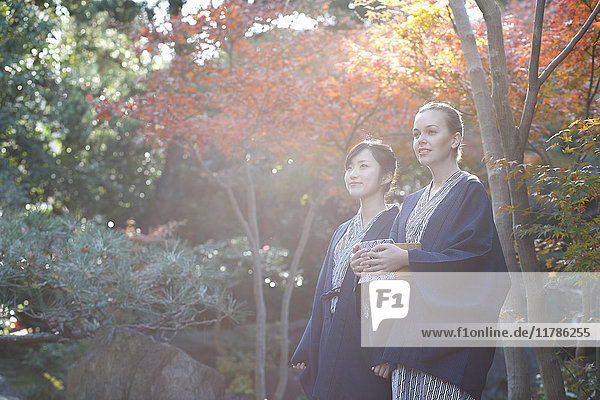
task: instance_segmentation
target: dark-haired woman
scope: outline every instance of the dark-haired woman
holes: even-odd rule
[[[391,227],[398,213],[398,207],[386,205],[384,198],[394,177],[396,165],[395,155],[390,147],[378,141],[363,141],[355,146],[346,156],[344,181],[349,195],[360,202],[360,208],[354,217],[339,226],[333,235],[318,280],[311,317],[300,342],[292,358],[292,367],[301,369],[300,382],[309,399],[331,400],[336,399],[352,400],[377,399],[388,400],[391,396],[391,388],[388,376],[388,364],[374,362],[381,359],[381,354],[374,354],[378,350],[360,347],[360,291],[357,287],[357,278],[349,267],[353,247],[362,241],[389,238]]]
[[[370,251],[358,251],[353,256],[351,265],[356,273],[381,271],[440,272],[506,272],[506,266],[493,220],[492,208],[483,184],[477,177],[459,169],[463,131],[462,118],[457,110],[445,103],[428,103],[419,110],[414,119],[413,136],[413,150],[419,162],[430,170],[433,179],[428,186],[406,197],[390,235],[396,242],[421,243],[421,249],[404,250],[394,245],[378,245]],[[392,388],[394,400],[434,399],[439,400],[471,400],[480,399],[496,348],[424,348],[412,347],[408,348],[386,348],[382,357],[392,368]],[[452,303],[472,307],[473,313],[485,306],[486,315],[497,315],[508,288],[508,281],[505,274],[490,274],[499,277],[494,279],[482,274],[483,278],[469,291],[458,289],[449,291],[440,284],[440,290],[429,293],[419,293],[422,304],[445,304],[440,293],[452,297]],[[423,314],[429,311],[423,308]]]

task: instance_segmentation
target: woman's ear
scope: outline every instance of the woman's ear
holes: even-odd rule
[[[462,136],[460,132],[456,132],[453,137],[452,140],[451,145],[452,149],[458,149],[458,147],[460,147],[462,140]]]
[[[390,172],[388,172],[384,174],[381,179],[381,185],[385,185],[391,183],[393,179],[393,174]]]

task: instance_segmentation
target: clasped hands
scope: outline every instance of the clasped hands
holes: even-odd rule
[[[401,248],[393,244],[378,244],[370,250],[359,250],[356,244],[353,249],[353,254],[350,261],[350,265],[355,274],[360,277],[365,273],[380,272],[408,272],[408,251]]]
[[[353,249],[353,254],[351,258],[350,265],[355,274],[359,277],[366,273],[381,272],[409,272],[408,252],[393,244],[379,244],[369,251],[365,249],[360,250],[356,244]],[[385,379],[389,376],[390,371],[390,367],[389,363],[382,363],[372,367],[373,374]]]
[[[357,276],[361,276],[365,273],[378,272],[409,272],[408,252],[392,244],[379,244],[369,251],[365,249],[360,250],[356,244],[353,249],[353,254],[350,261],[350,265],[352,269]],[[389,375],[390,367],[389,363],[382,363],[372,367],[373,374],[386,379]],[[304,370],[307,364],[303,363],[291,364],[294,369]]]

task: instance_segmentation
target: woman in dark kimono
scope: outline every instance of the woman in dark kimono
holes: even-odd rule
[[[394,154],[390,147],[378,141],[363,141],[355,146],[346,157],[345,185],[351,197],[360,202],[360,208],[355,216],[338,227],[331,240],[318,280],[311,317],[300,342],[292,358],[292,367],[301,369],[300,382],[309,399],[334,400],[390,399],[391,391],[387,363],[378,363],[373,360],[381,360],[381,350],[360,347],[360,291],[357,287],[357,278],[350,269],[349,264],[353,247],[362,241],[389,238],[391,227],[398,213],[398,206],[385,205],[384,196],[389,189],[395,173],[396,163]]]
[[[421,243],[421,249],[403,250],[396,246],[384,244],[375,247],[369,252],[362,250],[354,253],[351,264],[355,273],[385,271],[438,272],[506,272],[507,268],[493,220],[492,208],[483,184],[477,177],[458,168],[464,129],[459,111],[444,103],[428,103],[419,110],[414,120],[413,137],[413,149],[420,163],[428,167],[432,175],[432,182],[424,188],[408,196],[392,228],[391,237],[396,242]],[[440,400],[471,400],[480,398],[496,348],[412,348],[385,348],[381,360],[389,362],[392,370],[393,400],[433,399]],[[484,303],[488,314],[497,316],[509,286],[506,274],[495,274],[496,278],[482,278],[473,290],[431,290],[418,292],[423,312],[427,312],[428,305],[463,304],[467,311],[478,312]],[[416,281],[420,290],[425,286]]]

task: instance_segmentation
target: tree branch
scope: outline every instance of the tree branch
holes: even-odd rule
[[[538,100],[538,94],[542,83],[538,76],[539,68],[539,61],[541,49],[541,42],[543,27],[543,23],[545,0],[537,0],[533,25],[533,38],[532,36],[530,59],[528,71],[528,83],[527,90],[518,130],[518,152],[522,153],[526,145],[536,107]]]
[[[502,146],[505,156],[510,159],[518,159],[518,155],[510,150],[517,148],[513,143],[517,140],[516,136],[517,132],[512,109],[510,102],[509,83],[505,49],[502,26],[502,17],[499,7],[494,0],[475,0],[478,6],[482,12],[486,23],[489,53],[490,57],[492,88],[491,92],[498,126],[498,131],[501,135]]]
[[[282,303],[280,322],[280,335],[281,339],[280,346],[280,359],[279,363],[281,375],[280,375],[274,398],[277,400],[283,399],[287,383],[289,359],[289,334],[288,330],[289,324],[289,314],[290,304],[295,282],[295,278],[301,258],[306,246],[312,224],[314,220],[316,211],[319,205],[323,202],[327,195],[328,185],[324,185],[319,191],[315,200],[311,201],[308,211],[302,226],[301,235],[296,247],[289,272],[289,280],[285,288]]]
[[[11,344],[28,345],[32,345],[40,343],[61,343],[76,339],[82,339],[78,337],[73,338],[49,333],[34,333],[36,334],[18,335],[0,335],[0,344]]]
[[[258,225],[257,216],[256,197],[256,193],[254,185],[254,181],[252,175],[250,171],[250,164],[251,160],[247,160],[245,164],[245,173],[247,181],[248,186],[247,190],[248,212],[248,217],[252,231],[253,235],[249,239],[254,241],[257,247],[260,246],[259,232]]]
[[[236,215],[249,240],[252,240],[253,232],[247,220],[243,214],[240,206],[230,185],[228,185],[218,178],[216,173],[209,168],[201,157],[198,155],[193,146],[189,141],[182,139],[189,145],[189,149],[200,166],[207,174],[209,178],[220,186],[227,196]],[[180,142],[176,142],[178,145],[183,146]]]
[[[541,33],[543,22],[543,10],[537,10],[545,0],[538,0],[536,7],[536,15],[534,19],[534,39],[532,45],[532,60],[530,60],[529,80],[529,84],[521,119],[518,130],[520,143],[519,151],[524,151],[538,100],[537,98],[541,86],[556,68],[572,51],[575,46],[585,34],[600,11],[600,1],[596,6],[584,24],[578,32],[556,58],[547,66],[539,77],[533,77],[534,74],[537,75],[538,71],[532,68],[534,61],[537,69],[539,66],[539,49],[534,49],[534,47],[540,47]],[[539,37],[535,36],[539,30]],[[538,60],[533,60],[535,56]],[[535,82],[534,86],[531,82]]]
[[[539,62],[541,50],[541,42],[543,30],[543,22],[544,16],[545,0],[537,0],[536,5],[533,24],[533,33],[531,45],[530,59],[528,71],[528,87],[532,87],[539,88],[538,80]]]
[[[592,12],[584,24],[578,32],[556,58],[546,67],[541,75],[540,74],[539,81],[540,85],[544,83],[544,82],[561,62],[568,56],[575,46],[582,38],[585,34],[597,16],[600,11],[600,2],[597,3]]]
[[[539,156],[542,161],[546,164],[554,167],[554,163],[546,151],[542,151],[528,140],[527,143],[526,148],[530,151],[534,153]]]
[[[586,100],[585,119],[589,118],[589,111],[598,89],[598,85],[594,85],[595,71],[596,51],[598,44],[599,39],[600,41],[600,31],[596,37],[592,49],[590,56],[591,56],[590,77]],[[597,81],[600,82],[600,80]]]

